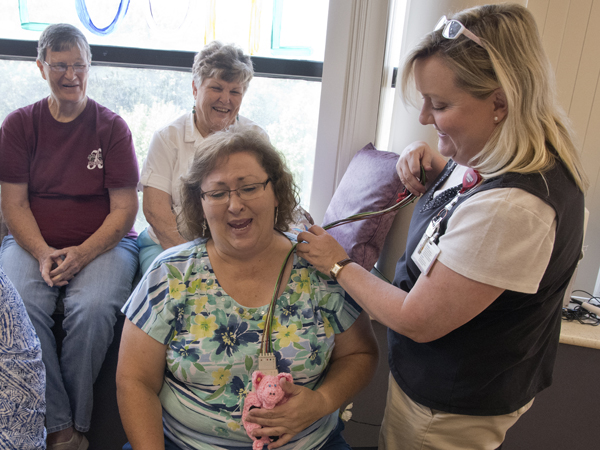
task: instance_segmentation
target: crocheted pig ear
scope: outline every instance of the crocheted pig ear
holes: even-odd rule
[[[253,372],[252,379],[253,386],[257,387],[261,382],[264,377],[264,374],[260,371],[257,370]]]
[[[285,373],[285,372],[283,373],[279,373],[277,376],[278,380],[281,380],[281,378],[285,378],[288,382],[293,383],[293,378],[291,374],[289,373]]]

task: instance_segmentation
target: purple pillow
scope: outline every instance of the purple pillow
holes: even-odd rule
[[[395,168],[399,155],[395,153],[377,150],[370,142],[354,156],[333,196],[324,217],[323,224],[327,224],[361,212],[380,211],[393,205],[403,188]],[[343,247],[352,259],[366,269],[370,271],[378,259],[387,234],[391,226],[396,212],[387,215],[342,225],[328,231]]]

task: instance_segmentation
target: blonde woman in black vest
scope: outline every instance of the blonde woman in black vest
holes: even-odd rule
[[[553,74],[531,14],[525,7],[512,4],[478,6],[442,19],[410,54],[403,68],[402,85],[406,100],[414,83],[423,100],[419,118],[422,125],[432,125],[438,133],[438,155],[422,142],[413,143],[403,153],[397,167],[401,180],[413,193],[422,194],[413,215],[405,255],[399,260],[393,285],[381,281],[356,264],[335,265],[348,256],[332,237],[317,226],[299,235],[298,253],[322,271],[338,270],[337,281],[370,315],[389,327],[390,384],[379,449],[496,449],[502,444],[506,432],[531,405],[536,394],[550,385],[559,336],[562,298],[579,258],[583,233],[584,194],[587,182],[563,112],[557,104]],[[419,182],[421,164],[431,181],[424,187]]]

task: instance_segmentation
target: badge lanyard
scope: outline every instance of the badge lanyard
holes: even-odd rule
[[[438,212],[438,214],[432,219],[412,255],[411,258],[418,267],[423,275],[427,275],[433,264],[437,259],[441,251],[437,245],[441,223],[447,216],[448,214],[461,198],[469,194],[480,185],[483,179],[479,173],[473,169],[469,168],[465,173],[463,179],[463,186],[454,198]]]

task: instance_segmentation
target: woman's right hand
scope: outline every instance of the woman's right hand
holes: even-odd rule
[[[445,164],[445,159],[438,154],[424,141],[417,141],[408,145],[402,152],[396,164],[396,169],[400,179],[404,186],[413,194],[419,196],[425,193],[427,189],[427,184],[423,185],[421,182],[421,165],[425,171],[428,180],[434,180],[443,168]]]
[[[309,230],[299,233],[297,237],[298,243],[296,247],[296,251],[298,255],[306,260],[324,274],[329,274],[329,271],[335,263],[344,259],[348,258],[348,255],[341,245],[329,234],[322,228],[314,224]]]

